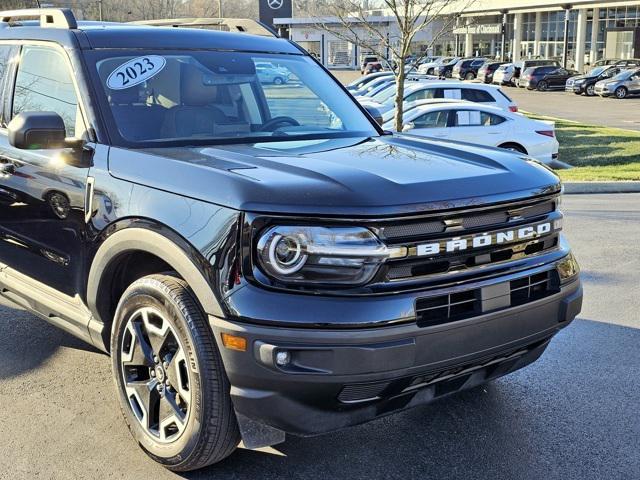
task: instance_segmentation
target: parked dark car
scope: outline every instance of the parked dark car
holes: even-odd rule
[[[505,62],[485,62],[478,70],[477,75],[477,79],[482,82],[489,84],[493,82],[493,76],[495,72],[502,65],[508,64]]]
[[[578,72],[557,67],[546,65],[548,66],[534,67],[525,70],[520,79],[520,83],[525,87],[530,90],[536,89],[540,91],[559,89],[565,89],[566,82],[570,77],[575,76]]]
[[[520,152],[385,133],[347,91],[297,44],[278,37],[188,28],[170,28],[77,21],[70,9],[41,9],[0,13],[0,198],[0,296],[110,354],[116,396],[135,447],[169,469],[182,472],[213,464],[232,454],[241,441],[247,449],[282,443],[287,435],[311,436],[370,421],[501,377],[537,361],[558,331],[570,324],[582,307],[579,267],[562,232],[561,183],[557,174]],[[102,388],[105,379],[70,375],[65,386],[53,377],[50,402],[72,397],[76,382]],[[296,85],[263,83],[255,71],[258,62],[271,62],[295,76]],[[108,464],[127,447],[90,453]],[[90,409],[84,397],[73,397],[72,414]],[[34,368],[30,349],[26,343],[17,359]],[[37,420],[4,415],[3,424]],[[114,434],[98,425],[92,432],[97,438]],[[86,418],[69,415],[70,432]],[[40,445],[19,445],[36,456]]]
[[[361,61],[361,65],[360,69],[362,74],[368,74],[375,73],[379,72],[383,70],[383,66],[381,62],[377,56],[364,56]]]
[[[551,65],[552,66],[561,67],[560,63],[556,60],[548,59],[531,59],[527,60],[522,60],[514,63],[514,72],[512,76],[511,81],[516,87],[524,88],[524,83],[521,83],[520,80],[521,75],[528,69],[534,67]]]
[[[452,78],[453,69],[460,60],[459,58],[455,58],[448,62],[449,63],[444,63],[434,68],[434,74],[441,78]]]
[[[568,79],[566,83],[565,90],[579,95],[584,93],[588,96],[595,96],[595,84],[599,81],[609,79],[615,76],[623,70],[623,68],[613,65],[594,67],[591,71],[584,75],[575,76]]]
[[[462,59],[453,67],[451,77],[456,78],[462,80],[474,80],[477,76],[479,68],[486,62],[486,58],[473,58],[471,59]]]

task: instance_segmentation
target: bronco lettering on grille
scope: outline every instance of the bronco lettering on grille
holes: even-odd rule
[[[561,226],[560,222],[545,222],[536,225],[523,227],[491,233],[486,233],[457,237],[419,245],[416,248],[415,255],[420,256],[430,256],[437,255],[441,253],[451,253],[473,249],[488,247],[494,245],[500,245],[512,243],[525,240],[529,240],[549,234],[555,231],[560,230]]]

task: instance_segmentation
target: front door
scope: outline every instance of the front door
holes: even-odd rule
[[[85,230],[85,190],[89,169],[67,165],[64,160],[64,150],[20,150],[9,145],[6,129],[0,129],[0,203],[0,263],[70,296],[82,292],[80,281],[82,277]],[[23,45],[19,56],[14,88],[5,88],[5,94],[12,95],[12,101],[5,102],[5,121],[21,112],[36,111],[52,111],[59,114],[65,122],[67,137],[83,138],[86,133],[86,124],[80,109],[75,81],[66,52],[53,46]]]

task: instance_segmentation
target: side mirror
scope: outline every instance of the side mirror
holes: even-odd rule
[[[10,145],[16,148],[29,150],[44,149],[58,149],[77,146],[78,141],[66,140],[66,132],[64,122],[60,115],[54,112],[24,112],[15,116],[8,125],[8,138]]]
[[[375,107],[371,106],[366,106],[365,104],[364,108],[373,118],[378,124],[378,125],[382,125],[384,122],[383,117],[380,111]]]
[[[411,131],[411,130],[415,128],[415,124],[412,122],[407,122],[403,127],[402,131],[405,132]]]

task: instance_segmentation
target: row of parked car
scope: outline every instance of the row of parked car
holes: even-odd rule
[[[385,129],[391,131],[399,130],[415,135],[503,148],[527,155],[552,167],[564,167],[558,157],[559,145],[555,135],[555,126],[553,122],[533,120],[519,114],[517,104],[498,86],[488,84],[439,79],[435,76],[421,75],[409,76],[403,95],[403,112],[402,127],[398,129],[395,123],[395,107],[396,87],[394,74],[387,72],[378,72],[361,77],[347,86],[360,104],[376,116]]]
[[[640,59],[602,60],[593,65],[587,73],[583,74],[571,69],[563,68],[557,60],[549,59],[530,59],[512,63],[493,61],[483,58],[438,57],[425,62],[417,67],[417,73],[425,75],[432,75],[442,78],[452,78],[462,80],[476,80],[485,83],[512,86],[542,91],[553,90],[564,90],[578,94],[608,96],[612,96],[622,99],[629,95],[640,94]]]

